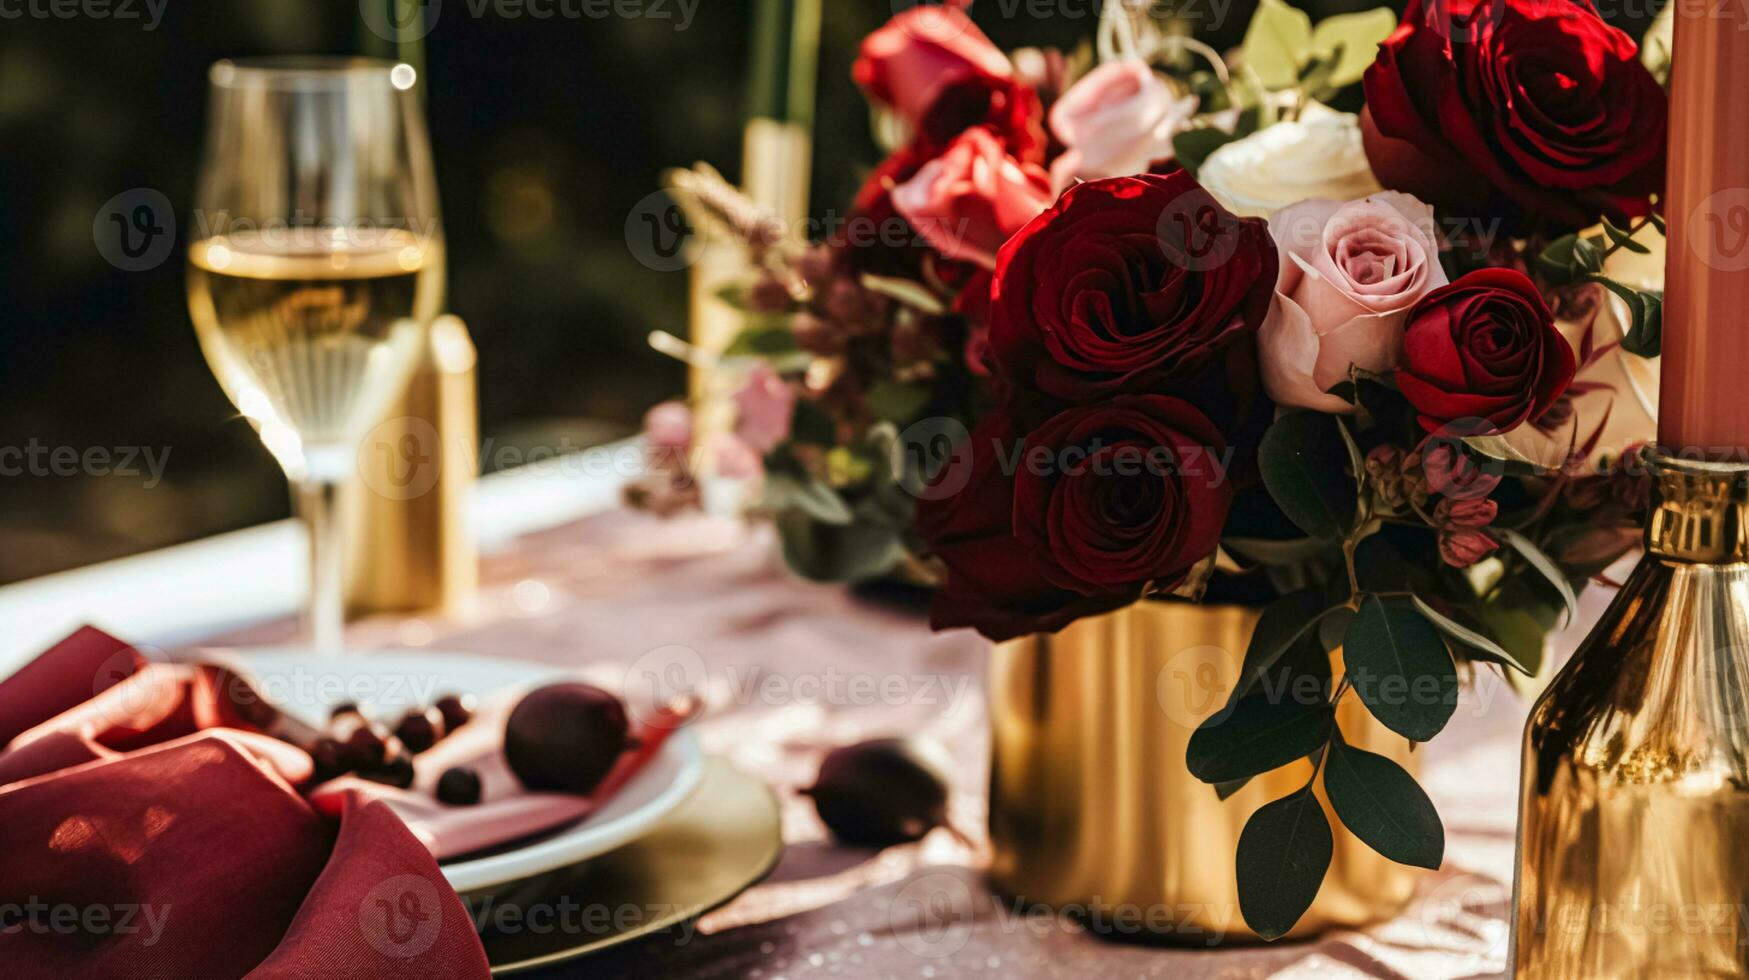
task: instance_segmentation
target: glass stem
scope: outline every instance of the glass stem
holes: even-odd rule
[[[344,621],[344,572],[341,511],[342,482],[308,479],[296,485],[300,513],[308,528],[310,537],[310,584],[305,627],[313,650],[319,656],[337,656],[342,652]]]

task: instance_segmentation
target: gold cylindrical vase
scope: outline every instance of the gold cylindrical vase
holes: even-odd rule
[[[997,890],[1017,901],[1083,913],[1115,936],[1202,945],[1259,941],[1240,913],[1234,865],[1238,837],[1254,810],[1304,787],[1311,765],[1303,760],[1254,778],[1225,801],[1186,769],[1186,746],[1197,725],[1227,702],[1258,616],[1254,609],[1149,601],[1079,621],[1056,634],[1032,636],[998,645],[993,652],[990,694],[993,731],[989,826],[994,849],[990,880]],[[1320,777],[1316,790],[1336,837],[1332,863],[1314,902],[1288,937],[1375,922],[1399,912],[1415,889],[1417,871],[1379,855],[1345,829],[1331,811]],[[1413,773],[1417,767],[1406,740],[1378,724],[1355,697],[1339,704],[1337,721],[1348,744],[1390,757]],[[1339,651],[1332,664],[1337,679],[1342,669]]]
[[[1749,466],[1653,458],[1654,504],[1646,534],[1647,552],[1613,603],[1534,706],[1524,741],[1513,954],[1517,976],[1531,980],[1587,980],[1616,977],[1749,977]]]

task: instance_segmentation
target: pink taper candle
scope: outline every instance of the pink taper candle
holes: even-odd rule
[[[1723,3],[1676,2],[1673,54],[1667,199],[1668,240],[1659,435],[1664,450],[1688,456],[1749,461],[1749,106],[1749,6]]]

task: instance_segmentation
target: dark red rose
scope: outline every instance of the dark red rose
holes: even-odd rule
[[[1034,393],[1069,402],[1087,401],[1115,393],[1161,390],[1162,383],[1211,373],[1210,365],[1238,349],[1248,364],[1254,363],[1255,335],[1270,306],[1278,268],[1277,251],[1262,219],[1239,219],[1220,205],[1185,171],[1112,178],[1078,184],[1014,236],[999,253],[991,300],[990,345],[1010,390],[1028,398]],[[1243,387],[1245,376],[1231,381]]]
[[[1404,362],[1395,374],[1399,388],[1418,413],[1420,424],[1431,433],[1451,426],[1466,433],[1507,432],[1547,411],[1565,392],[1575,373],[1575,358],[1533,283],[1520,272],[1483,268],[1426,295],[1411,312],[1406,326]]]
[[[988,327],[991,281],[991,274],[981,268],[972,277],[957,296],[952,309],[967,321],[967,337],[964,353],[965,363],[975,376],[988,377],[991,372]]]
[[[1361,121],[1368,159],[1381,182],[1454,211],[1504,216],[1520,227],[1557,231],[1586,227],[1603,215],[1619,220],[1648,212],[1650,195],[1663,190],[1667,119],[1667,94],[1638,59],[1632,38],[1605,23],[1590,6],[1568,0],[1410,0],[1402,21],[1364,77],[1367,107]]]
[[[918,528],[949,573],[936,601],[932,624],[938,629],[972,625],[994,640],[1061,628],[1078,618],[1117,608],[1150,593],[1171,590],[1217,546],[1234,494],[1223,463],[1227,444],[1212,422],[1188,402],[1160,395],[1122,396],[1102,404],[1067,409],[1025,434],[1010,416],[997,412],[981,423],[918,506]]]

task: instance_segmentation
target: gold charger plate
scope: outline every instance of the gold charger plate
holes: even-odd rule
[[[464,896],[477,924],[494,976],[549,966],[659,932],[694,919],[726,903],[768,875],[783,851],[778,800],[764,783],[737,770],[720,758],[711,758],[700,785],[690,798],[640,839],[570,868]]]

